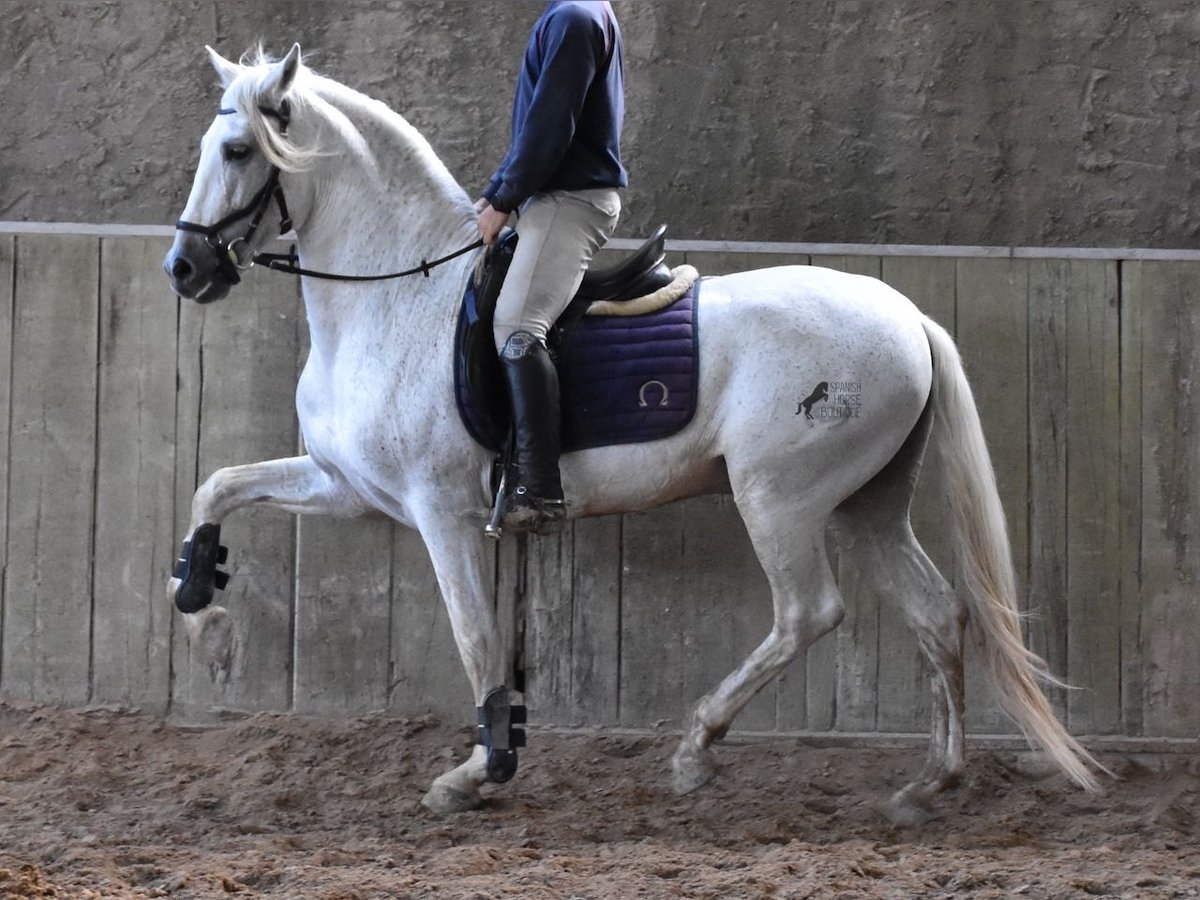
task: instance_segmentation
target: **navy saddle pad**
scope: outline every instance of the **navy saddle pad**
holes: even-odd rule
[[[562,411],[562,448],[564,452],[610,445],[653,441],[673,435],[689,423],[696,409],[699,370],[697,301],[701,280],[685,296],[658,312],[636,316],[581,316],[575,325],[556,329],[549,340],[559,373]],[[455,371],[457,403],[462,420],[475,441],[499,453],[507,437],[511,415],[505,384],[494,346],[473,352],[487,359],[467,359],[465,335],[469,325],[481,323],[473,283],[467,289],[460,315]]]

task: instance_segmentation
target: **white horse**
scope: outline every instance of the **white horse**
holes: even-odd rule
[[[873,551],[862,578],[899,605],[933,667],[933,724],[927,762],[917,778],[891,798],[890,813],[898,822],[919,819],[934,795],[957,782],[964,768],[963,631],[972,625],[1001,702],[1029,738],[1074,781],[1093,789],[1095,760],[1059,725],[1039,685],[1046,667],[1022,642],[1006,526],[973,398],[951,337],[904,297],[878,280],[799,265],[704,279],[701,303],[699,408],[690,426],[664,441],[569,452],[560,463],[571,517],[640,510],[703,493],[731,492],[771,586],[775,626],[744,663],[697,703],[672,763],[675,788],[683,793],[703,785],[717,771],[711,746],[751,698],[805,648],[837,626],[844,611],[825,550],[826,528]],[[455,316],[476,259],[470,252],[421,276],[369,285],[303,278],[312,349],[298,383],[296,405],[308,455],[221,469],[195,493],[189,539],[193,544],[187,620],[192,637],[229,635],[225,610],[209,605],[218,553],[211,529],[243,506],[268,506],[291,513],[356,516],[376,509],[419,531],[429,552],[476,703],[489,712],[494,749],[504,750],[509,715],[505,679],[513,657],[491,604],[492,561],[483,528],[489,513],[493,454],[472,440],[455,411],[452,365]],[[196,178],[166,268],[177,295],[206,303],[228,294],[240,264],[274,235],[256,225],[286,199],[305,268],[351,274],[389,273],[468,245],[478,238],[471,201],[417,131],[390,109],[302,66],[298,44],[281,60],[235,64],[208,50],[224,88],[220,111],[204,138]],[[950,587],[914,538],[907,511],[930,433],[944,454],[949,505],[956,527],[961,597]],[[498,778],[486,739],[467,761],[436,779],[423,802],[436,811],[463,810],[482,803],[481,784]],[[795,413],[796,401],[815,385],[836,379],[861,383],[859,414],[815,422]]]

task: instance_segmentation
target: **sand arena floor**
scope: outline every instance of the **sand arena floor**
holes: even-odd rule
[[[493,789],[485,809],[441,819],[418,804],[431,779],[469,752],[470,732],[431,721],[366,718],[339,722],[265,714],[198,729],[113,710],[70,711],[0,705],[0,897],[97,897],[491,898],[815,898],[1200,897],[1200,753],[1103,756],[1122,778],[1094,797],[1079,791],[1026,755],[973,749],[963,787],[944,798],[933,821],[919,828],[892,828],[878,806],[921,765],[920,750],[821,748],[794,739],[734,740],[721,747],[722,775],[705,790],[680,799],[666,784],[674,738],[534,733],[516,781]]]

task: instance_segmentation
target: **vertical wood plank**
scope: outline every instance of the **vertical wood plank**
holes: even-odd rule
[[[198,438],[194,476],[203,481],[219,468],[296,455],[298,438],[294,401],[301,313],[297,280],[254,269],[228,299],[198,310],[193,303],[182,304],[180,352],[195,351],[194,359],[181,359],[181,369],[191,368],[191,381],[181,377],[181,388],[195,393],[180,399],[181,414],[195,412],[196,422],[180,422],[185,441],[187,429],[195,427]],[[295,562],[295,517],[268,510],[241,510],[222,523],[222,543],[229,547],[228,571],[232,574],[228,589],[214,600],[229,610],[234,628],[234,650],[229,669],[214,668],[188,641],[181,626],[173,648],[175,679],[172,704],[185,714],[199,718],[215,709],[286,710],[291,705]],[[179,517],[186,521],[191,500],[186,470],[181,472]],[[183,449],[178,469],[190,462],[190,451]]]
[[[348,520],[311,516],[297,519],[296,627],[294,709],[299,712],[323,715],[346,715],[384,710],[388,696],[393,526],[389,519],[378,517]]]
[[[572,673],[574,650],[572,645],[575,602],[601,602],[602,598],[576,598],[574,594],[575,534],[580,522],[567,524],[559,534],[527,539],[524,577],[519,600],[525,604],[528,632],[524,645],[529,690],[526,699],[534,722],[578,726],[592,723],[581,717],[573,702]],[[501,564],[500,593],[504,593],[509,566]],[[502,554],[502,560],[508,560],[508,554]]]
[[[138,706],[157,713],[165,712],[169,697],[171,606],[163,589],[174,559],[174,472],[177,305],[162,275],[161,261],[170,244],[165,239],[104,239],[100,278],[100,349],[95,554],[93,589],[93,698],[99,702]]]
[[[629,726],[664,725],[681,728],[686,700],[693,699],[686,691],[684,668],[689,651],[685,644],[684,604],[689,598],[682,583],[686,573],[682,565],[684,510],[689,500],[660,510],[627,514],[624,518],[622,586],[620,706],[621,724]]]
[[[770,591],[730,496],[692,498],[654,511],[626,515],[624,531],[621,636],[621,723],[627,725],[664,725],[681,728],[694,704],[730,673],[771,630]],[[769,686],[740,714],[733,727],[748,730],[771,729],[775,721],[774,686]]]
[[[1074,304],[1072,270],[1067,260],[1032,260],[1029,265],[1029,456],[1030,460],[1029,485],[1029,618],[1026,623],[1029,646],[1046,660],[1050,668],[1059,678],[1067,678],[1068,628],[1068,422],[1070,411],[1067,371],[1069,363],[1069,325],[1074,313],[1067,307]],[[1059,717],[1067,711],[1064,691],[1052,688],[1048,693]]]
[[[619,628],[621,577],[621,516],[608,516],[571,522],[560,535],[531,540],[526,599],[530,626],[527,643],[530,690],[527,698],[536,722],[593,727],[618,723],[619,681]]]
[[[9,504],[8,499],[9,471],[11,458],[10,439],[10,422],[13,366],[13,288],[15,272],[15,237],[0,235],[0,637],[5,633],[5,594],[7,585],[8,533]],[[0,688],[4,683],[4,667],[3,642],[0,638]]]
[[[21,236],[17,243],[17,269],[14,295],[8,537],[3,644],[4,668],[0,694],[34,701],[70,705],[85,703],[90,696],[91,568],[96,432],[96,371],[99,240],[72,236]]]
[[[398,526],[393,529],[392,560],[392,602],[391,649],[388,711],[403,716],[434,714],[448,722],[475,723],[474,697],[462,663],[428,553],[419,534],[414,529]]]
[[[809,652],[809,728],[815,730],[830,726],[843,731],[873,731],[876,726],[880,654],[879,635],[880,596],[859,580],[853,552],[844,560],[840,552],[832,561],[847,614],[836,631],[836,641],[821,639]],[[882,276],[882,262],[878,257],[855,256],[812,256],[812,265],[877,278]],[[829,654],[835,654],[833,699],[825,685],[830,667]]]
[[[619,720],[620,634],[623,516],[608,516],[577,521],[573,526],[571,657],[571,698],[573,718],[590,725],[615,725]]]
[[[1020,597],[1024,598],[1028,577],[1028,450],[1029,446],[1028,385],[1028,261],[1009,259],[960,259],[957,264],[957,302],[958,344],[973,387],[998,482],[1002,504],[1007,516]],[[1015,728],[1000,708],[968,640],[967,657],[967,728],[979,732],[1011,732]]]
[[[171,546],[176,555],[189,526],[192,500],[202,478],[200,471],[200,437],[203,373],[202,366],[205,317],[205,307],[190,301],[177,298],[177,333],[174,496],[174,532]],[[171,600],[171,674],[169,712],[179,712],[186,716],[196,714],[196,707],[191,705],[191,676],[189,657],[192,648],[180,616]],[[165,585],[173,569],[173,565],[160,574]]]
[[[1144,344],[1141,399],[1142,421],[1143,605],[1142,636],[1144,671],[1143,721],[1147,735],[1193,737],[1200,728],[1200,655],[1195,651],[1196,635],[1200,633],[1200,605],[1196,600],[1200,574],[1200,509],[1200,400],[1192,386],[1200,382],[1200,311],[1194,301],[1200,288],[1200,268],[1187,263],[1145,263],[1142,270],[1140,302]]]
[[[1130,735],[1143,734],[1142,560],[1141,553],[1143,534],[1142,509],[1143,454],[1142,417],[1143,340],[1142,318],[1144,289],[1143,262],[1120,263],[1121,298],[1120,309],[1120,478],[1119,482],[1120,534],[1119,560],[1121,636],[1120,654],[1121,697],[1123,732]],[[1158,359],[1152,347],[1148,358]]]
[[[531,535],[517,534],[497,547],[492,555],[495,565],[492,601],[503,650],[507,656],[504,682],[512,691],[521,685],[517,670],[530,666],[528,653],[532,638],[530,624],[531,585],[536,579],[539,539]]]
[[[1081,689],[1068,693],[1069,726],[1079,734],[1118,733],[1121,725],[1121,487],[1121,431],[1120,346],[1117,272],[1115,263],[1072,261],[1065,265],[1069,285],[1067,375],[1069,403],[1067,421],[1068,467],[1067,471],[1068,653],[1065,670],[1071,683]]]
[[[880,731],[897,732],[923,731],[929,729],[931,669],[901,611],[892,603],[881,605],[879,616],[879,701],[877,726]],[[926,314],[953,334],[955,325],[956,269],[954,259],[887,257],[882,260],[882,279],[907,296]],[[946,512],[942,467],[936,451],[931,448],[925,457],[910,515],[915,534],[929,557],[949,581],[953,581],[953,555],[950,525]]]

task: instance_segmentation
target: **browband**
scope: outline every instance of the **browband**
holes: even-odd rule
[[[280,130],[281,136],[286,136],[287,128],[290,121],[290,104],[285,98],[281,103],[278,110],[262,105],[258,105],[259,112],[266,116],[277,119],[280,123]],[[218,115],[232,115],[238,113],[239,109],[222,107],[218,109]]]

